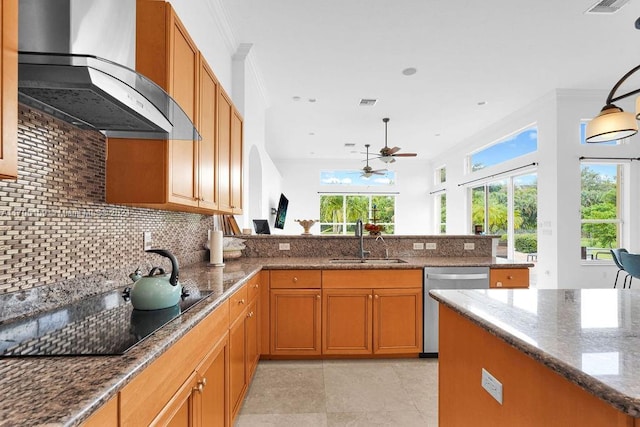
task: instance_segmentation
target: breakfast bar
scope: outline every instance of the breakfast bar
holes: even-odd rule
[[[492,289],[488,290],[433,290],[430,296],[440,302],[439,415],[440,425],[533,425],[640,426],[640,381],[636,373],[640,362],[640,315],[640,290],[592,289],[519,289],[513,290]]]

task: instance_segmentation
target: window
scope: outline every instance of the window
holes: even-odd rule
[[[530,173],[521,175],[515,175],[470,188],[471,206],[471,218],[472,230],[500,236],[496,257],[520,260],[531,259],[530,254],[537,254],[537,173]]]
[[[438,230],[439,234],[446,234],[446,194],[440,194],[435,197],[436,214],[439,219],[438,224]]]
[[[622,177],[626,165],[619,163],[590,163],[584,162],[581,166],[581,258],[589,261],[606,259],[611,260],[609,249],[621,246],[622,224],[621,211]]]
[[[321,234],[353,234],[355,230],[355,223],[360,218],[364,223],[371,222],[384,226],[383,234],[394,234],[395,196],[391,195],[342,194],[320,194],[320,226]]]
[[[395,171],[384,171],[379,174],[375,174],[369,177],[363,176],[362,170],[325,170],[320,172],[320,185],[335,185],[358,186],[391,186],[395,185],[396,178]]]
[[[513,135],[471,154],[467,158],[468,166],[468,170],[473,172],[487,167],[494,166],[509,160],[537,151],[537,137],[538,133],[536,127],[532,127],[518,132]]]
[[[446,168],[444,165],[443,167],[437,168],[435,171],[435,184],[442,184],[446,182]]]

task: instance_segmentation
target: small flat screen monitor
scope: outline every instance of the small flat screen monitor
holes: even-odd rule
[[[253,220],[254,227],[256,234],[270,234],[270,232],[269,225],[267,220]]]
[[[287,211],[288,205],[288,199],[281,193],[280,197],[276,215],[274,226],[275,228],[282,229],[284,228]]]

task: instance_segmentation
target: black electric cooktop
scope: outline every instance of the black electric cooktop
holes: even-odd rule
[[[121,291],[114,291],[80,300],[76,302],[35,316],[6,323],[0,325],[0,357],[103,355],[121,355],[170,321],[176,318],[210,294],[210,291],[201,291],[197,290],[190,290],[190,295],[184,295],[179,304],[168,309],[148,311],[134,310],[131,304]]]

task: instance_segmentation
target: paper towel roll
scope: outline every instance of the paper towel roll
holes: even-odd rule
[[[211,264],[220,266],[223,265],[223,232],[218,230],[210,231],[209,241],[210,257],[210,262]]]

